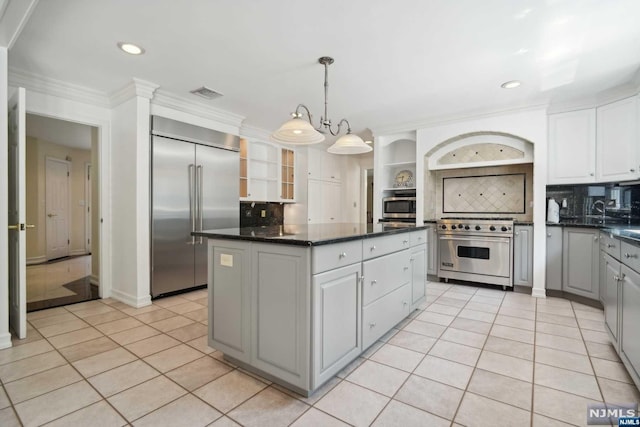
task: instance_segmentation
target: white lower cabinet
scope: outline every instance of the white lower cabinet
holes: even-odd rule
[[[620,354],[637,386],[640,378],[640,278],[640,274],[624,265],[621,268],[621,293],[620,302],[621,332],[619,336]]]
[[[363,305],[367,305],[400,286],[411,281],[411,252],[407,249],[384,256],[363,262]]]
[[[614,341],[614,346],[618,347],[618,311],[619,289],[621,263],[609,255],[605,253],[602,256],[602,261],[601,266],[603,270],[601,277],[602,282],[601,291],[603,292],[602,299],[605,312],[605,325]]]
[[[314,307],[313,312],[314,361],[313,384],[322,384],[342,369],[344,365],[354,359],[361,351],[360,321],[361,317],[360,275],[361,265],[357,263],[323,273],[314,275],[312,281]]]
[[[426,297],[426,290],[427,270],[426,266],[427,262],[427,244],[420,244],[422,245],[415,246],[411,248],[411,266],[412,300],[411,298],[412,308],[417,308],[417,305]]]
[[[366,349],[403,319],[410,313],[411,299],[411,283],[406,284],[363,308],[363,339],[362,348]]]
[[[590,228],[580,228],[566,227],[563,234],[563,291],[597,300],[599,299],[599,275],[600,261],[599,230]]]
[[[533,287],[533,226],[526,226],[518,225],[514,227],[514,237],[513,241],[514,255],[513,284],[516,285]]]
[[[427,243],[428,247],[427,254],[427,274],[437,276],[438,272],[438,252],[437,247],[438,241],[437,230],[435,225],[427,227]]]

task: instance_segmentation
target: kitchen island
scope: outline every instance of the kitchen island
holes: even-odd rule
[[[209,297],[209,345],[221,351],[229,361],[304,395],[309,395],[336,374],[403,319],[425,299],[427,240],[426,227],[420,227],[383,230],[380,225],[352,224],[321,224],[206,230],[193,235],[208,237]]]

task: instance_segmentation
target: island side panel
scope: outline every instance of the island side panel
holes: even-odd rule
[[[252,314],[252,366],[304,390],[310,390],[310,332],[311,328],[310,289],[310,247],[254,243],[252,250]]]
[[[250,363],[250,284],[251,264],[250,243],[225,240],[213,240],[208,241],[209,275],[209,345],[238,360]]]

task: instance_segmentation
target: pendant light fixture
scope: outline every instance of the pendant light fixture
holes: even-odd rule
[[[299,104],[292,116],[293,118],[284,123],[280,128],[271,135],[271,140],[278,143],[298,145],[306,145],[320,143],[326,138],[323,134],[328,132],[335,137],[341,132],[343,125],[346,125],[346,134],[339,138],[327,151],[334,154],[359,154],[368,152],[372,150],[371,146],[366,144],[358,135],[351,133],[350,123],[344,118],[340,120],[334,130],[331,120],[328,116],[328,66],[334,62],[334,59],[330,57],[321,57],[317,61],[325,67],[324,84],[324,116],[321,116],[319,127],[314,127],[311,114],[308,108],[303,104]]]

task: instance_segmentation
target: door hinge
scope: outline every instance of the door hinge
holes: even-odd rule
[[[68,238],[68,246],[70,244],[70,240]]]
[[[87,207],[87,212],[90,212],[90,207]]]
[[[67,177],[71,176],[70,175],[69,171],[67,171]]]
[[[90,239],[87,239],[87,244],[90,244]]]

